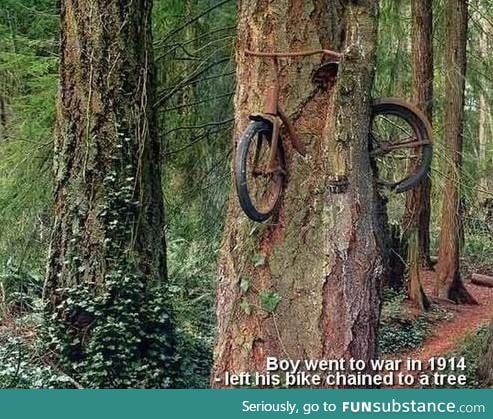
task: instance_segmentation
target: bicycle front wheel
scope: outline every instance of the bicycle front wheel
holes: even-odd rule
[[[277,157],[273,168],[270,164],[272,137],[272,125],[265,121],[252,121],[238,142],[235,159],[235,181],[237,193],[241,207],[247,216],[254,221],[261,222],[271,217],[279,203],[285,176],[284,163],[281,147],[281,142],[279,141],[275,156]]]

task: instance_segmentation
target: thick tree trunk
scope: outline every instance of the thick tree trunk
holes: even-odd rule
[[[70,366],[79,362],[77,373],[91,385],[107,387],[162,386],[167,380],[172,338],[162,298],[156,288],[166,277],[163,209],[159,155],[160,150],[152,104],[155,96],[151,26],[151,1],[141,0],[130,2],[124,0],[92,1],[63,0],[61,4],[61,41],[60,86],[55,144],[54,222],[44,294],[54,319],[53,334],[61,348],[61,359]]]
[[[447,0],[445,6],[445,22],[446,30],[444,67],[446,71],[445,83],[446,101],[444,123],[444,135],[445,139],[444,160],[446,162],[445,191],[443,195],[441,228],[439,246],[438,262],[436,267],[437,279],[435,290],[436,295],[460,303],[476,303],[466,289],[461,279],[460,268],[460,258],[462,230],[460,196],[460,174],[462,162],[464,104],[464,96],[466,65],[466,52],[468,17],[468,6],[465,0]]]
[[[301,158],[285,143],[289,177],[278,215],[264,224],[253,223],[240,211],[235,192],[231,192],[223,244],[220,256],[217,301],[217,332],[212,379],[213,386],[224,387],[224,372],[265,371],[266,356],[292,359],[330,357],[356,358],[367,360],[376,356],[376,332],[379,315],[382,260],[377,233],[377,202],[372,179],[368,150],[369,109],[375,54],[377,1],[352,1],[337,10],[328,0],[306,2],[291,0],[268,2],[258,0],[239,2],[237,57],[236,125],[235,138],[239,137],[248,123],[248,115],[263,108],[263,96],[274,78],[267,60],[246,58],[243,50],[286,51],[342,47],[339,35],[345,34],[344,44],[349,47],[340,68],[336,86],[324,91],[312,86],[310,76],[321,62],[321,57],[295,59],[281,66],[281,100],[308,148],[307,157]],[[348,188],[338,195],[330,192],[330,181],[336,176],[347,176]],[[344,25],[342,30],[334,25]]]
[[[408,293],[409,299],[422,308],[428,307],[429,303],[423,290],[420,279],[420,270],[422,266],[430,267],[430,240],[429,233],[431,206],[430,196],[431,190],[431,180],[428,176],[424,181],[406,195],[406,205],[403,223],[404,227],[403,234],[408,238],[408,253],[407,257],[409,266]],[[431,122],[432,116],[433,84],[433,16],[431,0],[412,0],[412,95],[413,101],[425,114]]]

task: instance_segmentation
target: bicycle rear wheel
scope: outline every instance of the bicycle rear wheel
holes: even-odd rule
[[[266,220],[273,214],[279,203],[285,175],[283,155],[281,149],[281,144],[279,140],[276,155],[275,169],[268,168],[271,154],[272,125],[265,121],[252,121],[238,142],[235,159],[235,181],[237,193],[241,207],[247,216],[254,221],[261,222]]]
[[[429,173],[433,153],[431,125],[424,114],[414,106],[402,100],[393,98],[378,99],[373,103],[369,144],[370,154],[374,160],[379,184],[393,190],[398,193],[410,190],[420,183]]]

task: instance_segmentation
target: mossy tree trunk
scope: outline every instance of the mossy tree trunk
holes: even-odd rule
[[[461,280],[460,265],[461,239],[463,232],[461,217],[460,192],[460,176],[462,165],[464,106],[464,97],[466,66],[466,53],[468,18],[468,3],[463,0],[447,0],[445,4],[445,52],[444,67],[446,72],[445,83],[446,100],[444,122],[444,130],[445,146],[444,150],[445,168],[445,184],[442,205],[442,213],[438,260],[436,268],[437,276],[435,291],[440,297],[448,298],[458,303],[475,303],[474,299],[469,293]]]
[[[430,267],[430,235],[429,228],[430,224],[431,204],[430,196],[431,190],[431,180],[428,176],[415,188],[407,193],[403,225],[403,234],[407,237],[408,247],[408,252],[407,256],[409,268],[408,273],[408,295],[411,300],[422,309],[428,308],[429,304],[420,281],[420,270],[421,266]],[[431,122],[432,119],[433,83],[433,16],[431,0],[412,0],[412,95],[413,101],[424,113]]]
[[[61,5],[61,40],[60,85],[57,114],[54,167],[54,222],[44,294],[53,319],[51,333],[60,350],[60,358],[84,385],[108,387],[163,386],[168,382],[173,343],[171,326],[161,287],[166,276],[164,230],[164,215],[161,184],[160,150],[153,104],[155,93],[151,25],[151,0],[100,0],[62,0]]]
[[[267,60],[245,57],[244,49],[264,51],[290,51],[329,48],[346,50],[335,85],[324,90],[311,85],[310,76],[321,63],[321,57],[294,59],[281,65],[281,100],[307,147],[307,157],[301,157],[285,142],[288,178],[278,215],[263,224],[253,223],[241,212],[234,190],[231,191],[222,248],[220,253],[217,298],[217,334],[214,353],[213,386],[222,387],[223,372],[264,371],[266,356],[285,358],[353,357],[365,360],[376,357],[376,333],[379,316],[381,279],[383,271],[377,216],[378,207],[368,150],[369,110],[375,56],[377,0],[341,2],[339,7],[326,0],[303,2],[298,0],[266,1],[239,2],[237,53],[237,87],[235,100],[236,140],[247,127],[249,113],[263,109],[263,96],[273,77]],[[347,176],[348,186],[344,193],[330,193],[330,182],[337,176]]]

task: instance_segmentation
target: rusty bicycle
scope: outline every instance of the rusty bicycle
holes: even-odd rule
[[[270,218],[280,203],[280,199],[287,177],[287,169],[284,154],[283,140],[280,131],[283,124],[294,150],[304,156],[306,152],[305,147],[292,122],[279,103],[280,89],[279,58],[303,57],[320,54],[330,58],[313,73],[312,82],[320,87],[329,77],[336,78],[341,53],[325,49],[319,50],[280,53],[257,52],[246,50],[244,54],[255,57],[270,58],[275,77],[273,85],[266,92],[263,112],[249,115],[251,121],[237,143],[234,168],[235,184],[241,208],[250,219],[261,222]],[[428,174],[433,154],[431,125],[424,114],[412,104],[396,98],[383,98],[373,101],[371,112],[371,124],[368,145],[369,153],[375,164],[375,172],[378,184],[397,193],[408,191],[421,182]]]

